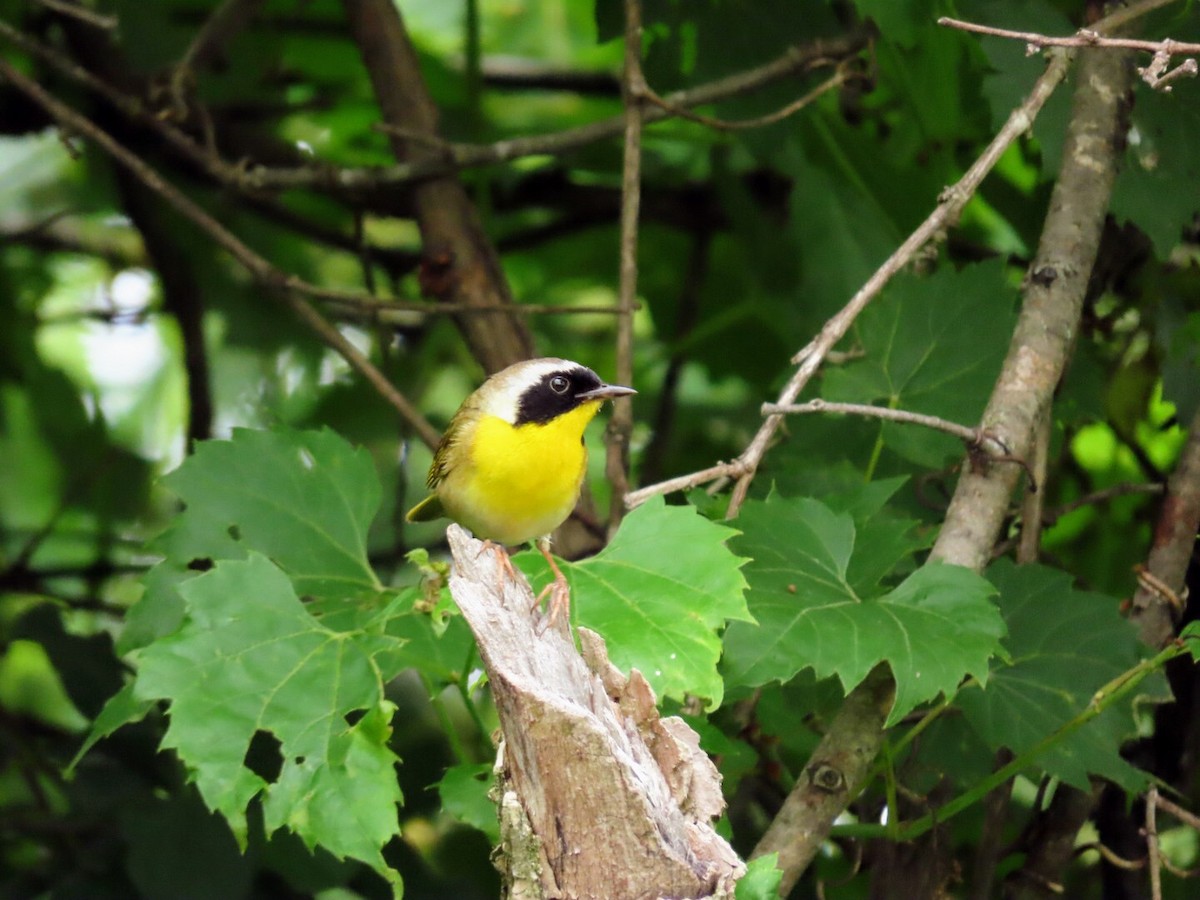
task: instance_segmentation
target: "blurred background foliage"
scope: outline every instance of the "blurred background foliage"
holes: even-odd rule
[[[193,439],[228,436],[235,426],[328,426],[371,452],[383,483],[384,508],[369,537],[375,567],[397,582],[408,580],[403,551],[438,539],[440,526],[405,528],[400,513],[420,492],[430,454],[380,397],[217,246],[89,142],[59,129],[11,83],[0,83],[0,895],[109,897],[381,896],[388,888],[372,871],[252,825],[246,854],[201,802],[171,754],[155,750],[164,724],[156,715],[99,743],[70,780],[62,773],[91,721],[128,674],[115,648],[152,556],[145,549],[178,505],[155,481],[182,461]],[[737,74],[814,40],[866,34],[851,81],[779,124],[730,132],[675,118],[645,129],[634,384],[633,482],[645,484],[738,455],[789,371],[789,360],[935,205],[940,190],[961,176],[1043,67],[1018,44],[937,27],[939,13],[1027,30],[1069,34],[1096,11],[1082,0],[648,0],[644,7],[646,76],[660,95]],[[1118,484],[1145,488],[1062,512],[1044,538],[1045,558],[1090,590],[1128,597],[1155,519],[1151,491],[1166,480],[1200,400],[1200,94],[1186,79],[1170,94],[1137,87],[1124,163],[1074,358],[1056,405],[1046,504],[1051,511]],[[100,0],[85,7],[116,25],[101,28],[33,0],[0,0],[3,58],[112,134],[278,268],[320,285],[419,300],[421,247],[404,184],[360,192],[314,189],[253,191],[216,183],[159,138],[13,36],[21,33],[166,116],[171,72],[218,4],[192,0]],[[843,346],[928,353],[905,371],[834,366],[817,386],[818,394],[927,411],[974,423],[1006,349],[1020,281],[1038,238],[1069,112],[1066,86],[987,180],[943,245],[887,291]],[[446,140],[479,143],[557,132],[620,114],[622,4],[614,0],[400,0]],[[361,57],[335,0],[266,0],[193,78],[195,111],[180,127],[236,165],[388,166],[394,162]],[[601,307],[616,303],[622,141],[618,136],[461,173],[519,304]],[[480,830],[479,791],[432,788],[461,756],[446,730],[464,710],[411,677],[391,686],[407,725],[395,738],[404,797],[402,835],[384,850],[412,897],[493,897],[499,888]],[[927,532],[940,519],[960,454],[953,441],[856,420],[811,416],[792,422],[756,480],[755,496],[824,494],[867,476],[909,478],[891,505]],[[807,674],[761,691],[753,723],[730,711],[697,725],[720,758],[732,807],[726,829],[747,853],[816,740],[795,710],[828,711],[841,693]],[[393,327],[361,322],[331,303],[323,309],[440,428],[483,374],[449,315],[411,313]],[[575,358],[612,377],[615,319],[611,313],[526,315],[539,354]],[[811,89],[828,71],[775,81],[700,110],[729,120],[761,116]],[[1200,25],[1190,2],[1148,16],[1142,34],[1197,41]],[[593,493],[601,510],[609,503],[599,428],[592,430]],[[1163,840],[1182,866],[1197,861],[1196,837],[1183,830]],[[953,835],[968,859],[979,821],[966,816]],[[849,872],[850,861],[834,853],[817,866],[823,879]],[[1100,865],[1088,860],[1075,876],[1094,891]],[[1148,718],[1141,753],[1165,752]],[[1195,798],[1195,768],[1169,776]],[[1171,740],[1195,747],[1199,717]],[[838,896],[867,896],[868,880],[859,877]],[[986,769],[991,751],[975,747],[966,757]]]

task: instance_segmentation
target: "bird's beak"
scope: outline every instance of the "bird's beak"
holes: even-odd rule
[[[575,395],[578,400],[602,400],[635,394],[638,392],[634,389],[628,387],[616,385],[602,385],[601,387]]]

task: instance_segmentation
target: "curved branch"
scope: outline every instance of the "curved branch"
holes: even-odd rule
[[[623,113],[593,123],[554,133],[509,139],[490,144],[446,144],[441,155],[383,168],[342,168],[328,167],[278,168],[254,167],[244,173],[240,181],[245,187],[257,189],[281,189],[305,187],[329,191],[359,191],[410,183],[454,171],[505,162],[533,155],[556,155],[623,134],[625,118]],[[858,52],[866,45],[867,33],[860,31],[840,37],[792,47],[777,59],[764,65],[696,87],[667,94],[661,99],[671,108],[688,108],[717,102],[749,92],[759,87],[810,69],[816,62],[844,58]],[[673,114],[665,109],[650,106],[643,111],[645,124],[668,119]]]
[[[793,403],[832,349],[845,334],[859,314],[881,291],[894,275],[901,271],[928,243],[944,233],[1009,146],[1027,131],[1047,100],[1065,76],[1071,58],[1065,50],[1055,55],[1024,101],[1015,109],[987,148],[957,183],[943,192],[940,202],[925,220],[877,270],[851,299],[793,359],[799,366],[775,402],[781,406]],[[625,496],[626,505],[631,508],[654,496],[696,486],[725,477],[736,478],[737,484],[729,505],[729,516],[735,515],[745,498],[754,475],[783,419],[779,413],[768,416],[748,446],[736,460],[636,490]]]
[[[1175,628],[1174,612],[1170,599],[1182,592],[1186,572],[1195,551],[1196,536],[1200,526],[1200,412],[1197,412],[1191,423],[1186,441],[1176,468],[1168,482],[1147,564],[1147,572],[1166,589],[1157,590],[1144,579],[1139,579],[1139,587],[1132,601],[1131,617],[1138,626],[1144,643],[1155,648],[1163,646],[1173,635]]]

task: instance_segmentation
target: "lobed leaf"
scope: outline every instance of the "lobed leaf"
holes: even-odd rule
[[[831,401],[875,404],[938,416],[970,427],[978,421],[1006,351],[1006,341],[995,338],[1012,332],[1014,292],[1006,283],[1001,261],[973,265],[958,272],[943,269],[926,278],[903,277],[894,280],[881,300],[869,306],[855,324],[854,333],[865,355],[827,373],[822,396]],[[933,467],[942,466],[948,456],[962,452],[960,442],[951,436],[909,424],[882,423],[886,446],[910,461]]]
[[[1140,646],[1133,628],[1119,613],[1117,598],[1074,589],[1069,574],[1037,565],[1017,566],[1004,559],[988,569],[988,577],[999,590],[999,606],[1008,626],[1007,661],[997,659],[984,690],[977,685],[961,692],[955,700],[970,724],[992,749],[1005,747],[1020,755],[1083,711],[1099,688],[1138,662]],[[1087,791],[1089,773],[1107,777],[1134,791],[1144,789],[1146,776],[1120,757],[1121,743],[1134,731],[1128,706],[1109,710],[1037,757],[1037,766],[1068,783]]]
[[[771,499],[745,504],[738,521],[743,531],[733,547],[752,558],[746,570],[750,584],[749,605],[758,625],[733,623],[725,635],[727,680],[732,684],[753,686],[789,680],[806,667],[822,678],[836,675],[848,692],[879,663],[888,662],[898,687],[889,725],[920,703],[942,694],[952,695],[967,674],[986,680],[989,658],[998,651],[1005,626],[990,598],[995,591],[983,578],[960,566],[925,564],[890,590],[880,584],[880,572],[896,560],[894,552],[912,523],[884,523],[871,530],[872,542],[857,542],[859,531],[852,517],[813,499]]]
[[[709,521],[687,506],[667,506],[660,497],[641,505],[626,517],[612,542],[596,556],[563,567],[572,588],[572,608],[580,623],[604,636],[611,661],[621,670],[639,669],[660,697],[680,699],[687,693],[709,700],[715,708],[722,701],[724,685],[717,668],[722,647],[718,633],[728,620],[750,620],[744,596],[747,583],[740,569],[747,560],[734,554],[726,544],[737,532],[727,526]],[[538,553],[518,555],[517,560],[530,575],[535,591],[550,580],[548,568]]]
[[[176,750],[209,806],[225,815],[240,841],[246,840],[246,804],[262,792],[269,828],[287,823],[311,845],[318,843],[340,855],[352,855],[386,872],[380,849],[398,830],[395,803],[401,798],[391,767],[397,760],[387,747],[386,718],[391,708],[383,698],[383,684],[394,672],[381,672],[378,663],[396,652],[399,642],[387,636],[333,631],[313,616],[298,597],[286,573],[256,551],[243,560],[219,561],[213,570],[178,586],[187,608],[182,628],[139,651],[135,699],[170,701],[170,724],[162,745]],[[244,763],[252,740],[262,731],[277,739],[283,767],[273,784]],[[345,717],[362,709],[368,713],[352,727]]]

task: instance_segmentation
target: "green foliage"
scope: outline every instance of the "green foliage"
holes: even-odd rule
[[[731,552],[725,544],[737,532],[702,518],[692,507],[670,507],[657,498],[630,513],[609,545],[594,557],[568,566],[563,570],[572,586],[572,604],[579,623],[605,636],[611,661],[622,670],[640,669],[660,698],[683,700],[688,693],[719,706],[725,688],[716,666],[722,650],[719,632],[727,620],[750,621],[743,595],[747,583],[740,570],[747,561]],[[541,554],[530,553],[517,558],[538,591],[551,579]]]
[[[992,749],[1005,747],[1020,755],[1082,712],[1099,689],[1137,663],[1140,648],[1133,628],[1117,613],[1117,598],[1075,590],[1067,574],[1040,566],[1017,566],[1001,561],[988,569],[988,577],[999,590],[999,602],[1008,630],[1004,659],[996,664],[984,690],[981,685],[961,691],[956,701],[972,726]],[[1114,709],[1049,748],[1037,759],[1037,766],[1052,776],[1086,791],[1089,774],[1105,776],[1135,791],[1143,788],[1147,776],[1120,757],[1120,746],[1136,729],[1127,709]]]
[[[978,422],[987,390],[998,374],[1007,346],[993,336],[1012,333],[1014,291],[1005,282],[1004,266],[994,262],[964,268],[958,272],[943,270],[928,278],[901,277],[892,282],[885,296],[870,306],[856,322],[853,331],[864,356],[828,373],[822,394],[831,401],[875,404],[933,415],[956,423]],[[936,468],[961,451],[961,441],[937,431],[884,422],[881,435],[888,448],[918,465]]]
[[[440,527],[408,528],[401,514],[421,488],[428,459],[375,391],[217,245],[78,133],[56,134],[48,117],[9,81],[0,86],[0,765],[0,896],[381,896],[402,883],[411,896],[487,900],[500,891],[487,851],[498,827],[489,789],[497,719],[472,636],[448,595]],[[1135,84],[1120,176],[1071,362],[1052,407],[1041,566],[995,565],[981,576],[926,561],[964,456],[958,440],[920,427],[829,414],[789,419],[761,463],[740,516],[726,523],[727,484],[638,507],[597,556],[567,564],[574,622],[600,631],[617,666],[642,670],[668,712],[684,714],[721,770],[730,809],[719,825],[748,857],[781,796],[799,782],[847,691],[882,663],[898,682],[885,743],[898,800],[888,829],[874,824],[894,785],[875,776],[846,813],[880,837],[945,810],[934,851],[965,873],[975,860],[987,781],[1002,753],[1037,754],[1022,771],[1070,786],[1106,780],[1105,810],[1132,832],[1133,797],[1154,777],[1196,806],[1195,722],[1149,705],[1167,692],[1159,676],[1139,682],[1137,703],[1120,691],[1152,668],[1117,610],[1152,542],[1159,499],[1144,493],[1097,501],[1099,489],[1167,481],[1200,402],[1198,87],[1180,78],[1169,94]],[[726,130],[669,117],[643,130],[631,476],[642,484],[737,457],[792,370],[790,360],[925,217],[1021,101],[1046,64],[1021,43],[937,26],[939,14],[1042,34],[1073,34],[1095,4],[1054,0],[704,0],[645,0],[642,64],[660,95],[756,69],[813,39],[836,39],[872,21],[872,43],[848,63],[846,85],[766,127]],[[175,69],[219,3],[95,0],[85,5],[118,25],[96,29],[41,4],[0,0],[0,20],[101,78],[232,166],[315,166],[331,175],[314,188],[254,192],[217,180],[40,55],[0,35],[0,57],[99,125],[281,270],[328,288],[412,301],[430,293],[430,259],[405,184],[345,191],[335,167],[394,164],[373,84],[338,0],[266,0],[183,73]],[[871,303],[807,390],[810,396],[895,407],[976,425],[1010,340],[1018,291],[1042,228],[1072,106],[1070,76],[939,241]],[[620,114],[621,0],[475,2],[484,79],[477,84],[460,61],[469,53],[464,4],[408,0],[399,5],[446,140],[480,143],[553,134]],[[458,172],[518,303],[611,305],[617,294],[622,142],[617,133],[584,146]],[[413,314],[395,325],[313,301],[436,424],[444,423],[483,374],[450,316]],[[522,315],[537,353],[568,356],[614,375],[614,315]],[[702,114],[742,121],[783,109],[832,73],[820,66],[698,108]],[[1020,778],[1009,804],[1003,844],[1037,854],[1038,793]],[[1186,0],[1140,21],[1139,37],[1200,41],[1200,17]],[[871,890],[840,839],[817,856],[814,876],[857,897]],[[1112,893],[1111,871],[1080,855],[1061,881],[1070,897]],[[774,897],[780,873],[769,858],[751,863],[738,897]],[[610,500],[597,426],[588,481],[598,522]],[[1161,847],[1184,869],[1200,859],[1164,828]],[[538,587],[548,576],[539,554],[517,557]],[[1171,683],[1193,693],[1196,668],[1178,667]],[[1182,900],[1187,883],[1166,882],[1165,900]],[[1025,857],[1008,851],[998,871],[1014,872]],[[1001,540],[1021,527],[1013,508]]]
[[[777,867],[778,853],[773,853],[751,860],[747,865],[746,874],[738,881],[735,894],[736,900],[774,900],[778,897],[782,873]]]
[[[751,557],[747,572],[751,587],[749,605],[758,625],[733,624],[726,635],[726,676],[732,684],[755,685],[789,680],[807,666],[819,677],[837,676],[847,691],[858,685],[875,666],[886,661],[898,685],[889,723],[896,722],[921,702],[953,693],[967,674],[986,681],[989,659],[998,649],[1005,628],[991,598],[994,588],[971,571],[952,565],[925,565],[891,588],[881,583],[897,563],[921,544],[911,536],[912,522],[897,522],[868,527],[869,540],[858,540],[858,524],[849,513],[839,513],[817,500],[769,498],[766,502],[746,504],[738,521],[743,533],[733,546]]]

